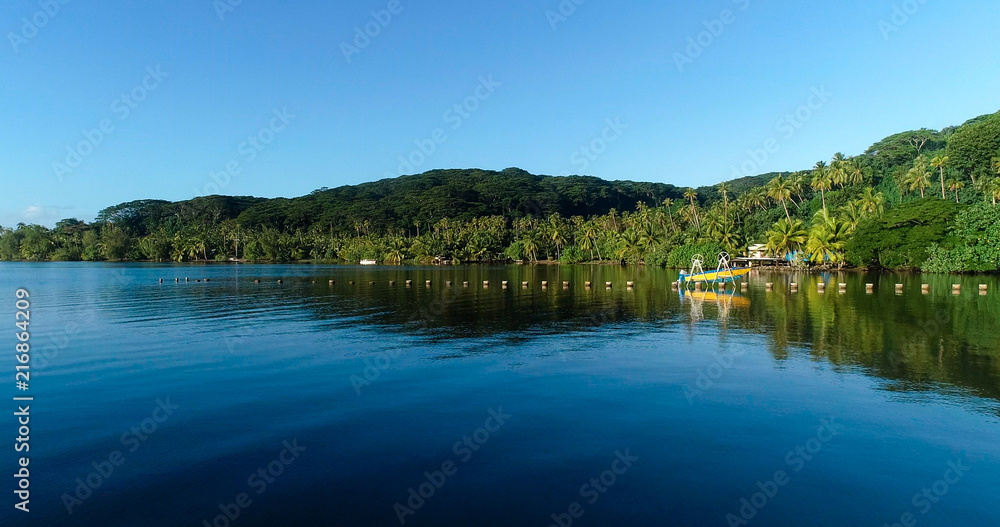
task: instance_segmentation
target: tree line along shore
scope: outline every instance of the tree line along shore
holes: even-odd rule
[[[989,114],[940,131],[925,129],[905,132],[884,138],[856,157],[839,153],[805,171],[750,176],[695,190],[656,182],[608,181],[586,176],[543,177],[520,170],[441,170],[352,186],[318,190],[299,199],[207,196],[181,202],[139,200],[106,208],[92,223],[66,218],[51,228],[25,224],[0,229],[0,260],[53,261],[246,261],[277,262],[321,260],[355,263],[368,259],[387,264],[527,261],[568,263],[607,262],[684,268],[694,254],[745,254],[749,245],[763,245],[770,256],[790,260],[794,267],[915,269],[932,272],[996,272],[1000,262],[1000,115]]]

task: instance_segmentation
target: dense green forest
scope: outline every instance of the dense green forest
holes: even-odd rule
[[[765,244],[774,256],[790,256],[796,266],[879,267],[948,272],[1000,270],[1000,117],[998,112],[938,131],[922,129],[889,136],[853,158],[839,153],[805,171],[754,176],[697,189],[580,176],[560,177],[538,176],[513,168],[499,172],[480,170],[441,170],[353,186],[318,190],[307,196],[291,199],[209,196],[181,202],[146,200],[125,203],[104,209],[92,224],[73,219],[61,220],[54,229],[22,224],[13,229],[0,228],[0,259],[40,261],[279,261],[324,260],[351,262],[367,259],[393,264],[412,262],[560,261],[567,264],[593,261],[685,267],[694,253],[744,253],[748,244]]]

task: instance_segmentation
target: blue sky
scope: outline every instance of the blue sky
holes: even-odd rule
[[[729,179],[742,167],[755,173],[806,168],[838,151],[856,155],[887,134],[921,127],[940,128],[1000,109],[1000,48],[994,44],[1000,5],[990,1],[849,0],[821,2],[739,0],[628,2],[542,0],[495,2],[382,0],[276,3],[247,0],[152,0],[145,2],[65,0],[5,0],[0,20],[0,110],[6,121],[0,129],[0,226],[24,222],[50,225],[65,216],[89,220],[103,207],[140,198],[179,200],[209,193],[293,197],[321,188],[357,183],[438,168],[522,168],[540,174],[582,173],[609,179],[628,179],[698,186]],[[366,26],[373,37],[355,38]]]

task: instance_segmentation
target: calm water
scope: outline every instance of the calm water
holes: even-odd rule
[[[15,289],[31,291],[31,513],[14,512],[14,405],[13,352],[1,364],[7,397],[3,422],[3,525],[135,526],[374,526],[409,525],[502,526],[594,525],[705,526],[871,525],[970,526],[1000,525],[1000,284],[993,278],[839,275],[753,275],[747,294],[682,297],[670,290],[671,271],[601,267],[382,268],[226,265],[0,264],[0,313],[11,326],[0,340],[6,349],[14,348]],[[877,282],[876,294],[865,295],[864,283]],[[954,281],[965,284],[961,296],[951,295]],[[978,295],[978,283],[990,284],[989,296]],[[814,282],[833,283],[821,296]],[[790,281],[801,283],[798,294],[787,291]],[[849,283],[847,294],[838,294],[837,282]],[[921,295],[920,283],[931,283],[931,294]]]

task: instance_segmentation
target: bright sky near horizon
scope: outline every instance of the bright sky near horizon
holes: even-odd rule
[[[134,199],[182,200],[205,194],[295,197],[315,190],[439,168],[522,168],[536,174],[580,174],[691,186],[712,184],[741,174],[804,169],[838,151],[856,155],[888,134],[924,127],[939,129],[1000,108],[997,33],[1000,4],[985,0],[849,0],[822,2],[737,0],[683,1],[517,0],[495,3],[393,0],[276,3],[241,0],[166,1],[6,0],[0,19],[0,110],[7,121],[0,131],[2,145],[0,224],[53,223],[69,216],[91,221],[101,208]]]

